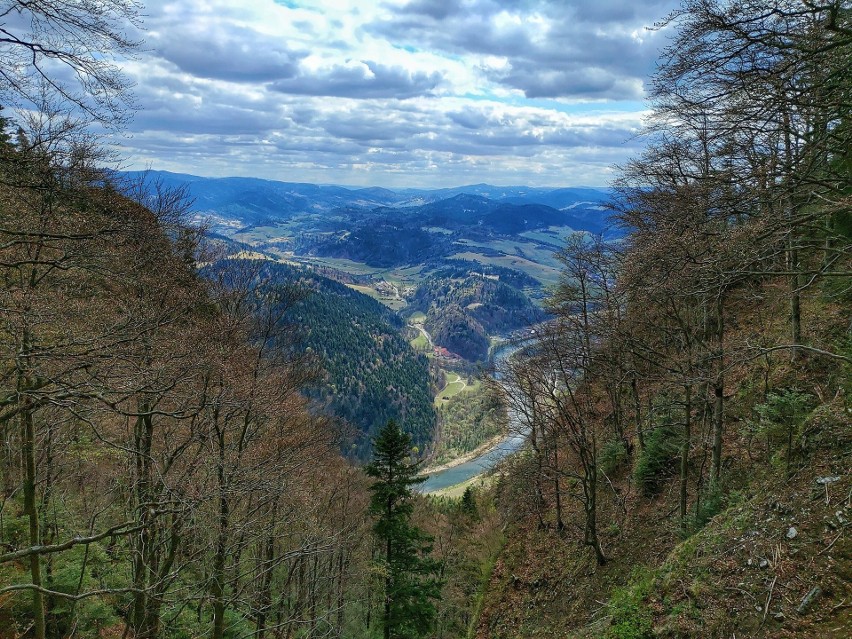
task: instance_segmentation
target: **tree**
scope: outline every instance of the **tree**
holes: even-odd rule
[[[112,126],[120,126],[127,116],[131,84],[119,69],[117,62],[132,55],[138,43],[124,32],[140,25],[141,2],[134,0],[0,0],[0,100],[17,107],[39,106],[45,101],[64,104],[67,112],[74,111],[85,119]]]
[[[413,487],[426,479],[416,475],[420,463],[410,463],[411,438],[391,419],[374,440],[374,459],[366,468],[367,474],[376,480],[371,487],[372,495],[369,511],[377,518],[374,527],[375,534],[384,545],[384,561],[385,591],[383,621],[385,639],[404,639],[422,636],[431,626],[437,613],[433,601],[439,597],[440,585],[437,579],[438,562],[430,557],[431,539],[411,522],[414,505]]]

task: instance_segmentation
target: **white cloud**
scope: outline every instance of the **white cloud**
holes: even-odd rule
[[[373,2],[354,0],[245,0],[239,3],[222,0],[160,0],[147,4],[146,51],[125,69],[136,81],[141,110],[125,143],[131,163],[205,175],[252,175],[277,179],[358,184],[443,186],[475,181],[545,184],[604,184],[611,163],[624,160],[635,145],[633,138],[641,125],[643,81],[654,55],[657,35],[640,29],[665,14],[668,0],[642,11],[635,3],[598,0],[594,9],[585,0],[565,1],[430,0]]]

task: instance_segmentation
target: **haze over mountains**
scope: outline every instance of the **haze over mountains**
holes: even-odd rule
[[[412,188],[392,190],[379,187],[361,188],[275,181],[244,177],[208,178],[162,171],[127,172],[129,178],[142,176],[172,187],[185,186],[193,202],[193,211],[211,214],[214,227],[224,224],[231,229],[236,221],[246,225],[283,221],[323,213],[335,213],[328,220],[354,216],[358,212],[387,208],[397,209],[408,218],[421,218],[426,222],[453,220],[459,225],[481,225],[491,222],[510,221],[517,217],[524,220],[524,230],[555,225],[596,232],[604,231],[606,217],[604,203],[611,197],[608,190],[589,187],[549,188],[479,184],[440,189],[422,189]]]
[[[528,328],[547,317],[541,306],[547,287],[558,280],[561,265],[554,256],[571,232],[615,234],[607,225],[609,191],[591,188],[538,188],[481,184],[433,190],[412,188],[397,190],[281,182],[252,178],[208,178],[164,172],[128,173],[128,178],[186,190],[194,220],[203,223],[231,257],[269,259],[274,284],[308,285],[313,294],[298,310],[300,325],[311,327],[302,345],[320,357],[331,411],[356,428],[350,454],[363,459],[369,455],[369,438],[390,416],[405,422],[418,445],[428,445],[436,421],[428,396],[430,386],[444,377],[440,370],[471,371],[487,360],[495,341]],[[420,346],[417,354],[407,344],[423,332],[437,359],[431,376]],[[378,409],[392,386],[404,401]],[[374,369],[383,373],[373,380],[369,372]]]

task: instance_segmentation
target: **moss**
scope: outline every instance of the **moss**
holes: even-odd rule
[[[646,601],[655,581],[653,573],[645,567],[634,569],[629,582],[626,586],[615,590],[608,604],[608,611],[611,617],[611,626],[606,634],[607,639],[650,639],[653,635],[653,617]]]

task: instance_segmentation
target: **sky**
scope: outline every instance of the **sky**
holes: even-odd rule
[[[613,166],[640,152],[647,85],[661,47],[667,45],[667,30],[647,29],[673,9],[673,0],[147,0],[144,11],[144,43],[136,59],[122,64],[133,83],[138,110],[122,142],[129,168],[149,168],[216,177],[240,175],[287,181],[367,186],[436,188],[478,183],[539,186],[606,185],[613,176]]]

